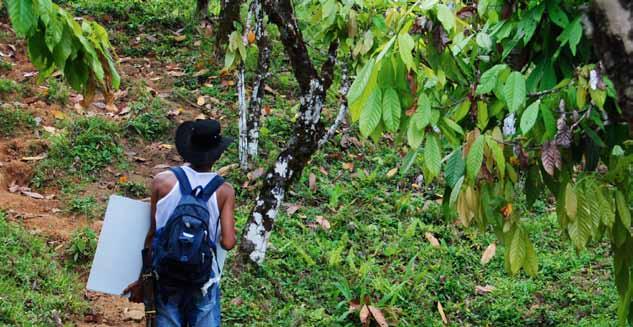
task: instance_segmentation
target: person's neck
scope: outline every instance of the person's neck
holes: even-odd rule
[[[190,165],[190,169],[191,168],[197,172],[202,172],[202,173],[206,172],[210,172],[212,168],[212,166],[198,166]]]

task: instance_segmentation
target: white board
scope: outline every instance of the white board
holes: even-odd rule
[[[116,195],[112,195],[109,200],[102,228],[87,284],[87,289],[114,295],[120,295],[127,286],[138,279],[142,266],[142,260],[141,253],[150,224],[150,204]]]

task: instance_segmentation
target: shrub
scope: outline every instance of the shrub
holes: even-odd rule
[[[152,141],[163,137],[169,133],[173,125],[171,121],[167,117],[167,111],[163,108],[163,104],[159,98],[154,98],[148,106],[143,100],[131,104],[133,113],[126,125],[127,130],[135,133],[141,136],[143,139]]]
[[[70,93],[69,88],[65,83],[61,82],[53,78],[48,81],[48,90],[46,98],[47,98],[48,102],[53,103],[58,103],[64,105],[68,103],[69,93]]]
[[[0,134],[6,136],[15,135],[18,128],[35,128],[35,121],[34,117],[30,113],[20,109],[16,108],[2,107],[0,110]]]
[[[83,197],[75,197],[68,201],[67,210],[72,213],[76,213],[81,214],[89,218],[95,218],[98,204],[96,200],[93,196],[85,196]]]
[[[66,252],[74,263],[80,264],[83,263],[90,262],[96,250],[97,242],[97,237],[95,232],[91,229],[87,227],[84,227],[77,230],[73,233],[72,237]]]

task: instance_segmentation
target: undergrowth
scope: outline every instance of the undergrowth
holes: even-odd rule
[[[19,227],[8,222],[4,213],[0,211],[0,270],[0,325],[9,326],[54,326],[61,322],[68,322],[73,316],[84,312],[87,308],[87,303],[82,299],[81,292],[82,285],[74,274],[66,271],[55,261],[53,253],[41,239],[31,235]]]
[[[32,114],[28,112],[18,108],[13,108],[6,105],[0,106],[0,135],[7,136],[17,135],[21,129],[31,129],[35,127],[35,120]]]

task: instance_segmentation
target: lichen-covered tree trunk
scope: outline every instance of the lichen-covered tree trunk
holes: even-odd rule
[[[228,43],[229,37],[234,29],[234,22],[240,20],[240,8],[243,0],[221,0],[221,7],[219,24],[216,36],[216,55],[219,59],[224,53],[225,48]]]
[[[595,0],[592,4],[590,12],[591,23],[586,30],[586,34],[593,39],[596,53],[601,59],[608,75],[613,82],[618,94],[618,103],[622,111],[622,116],[618,118],[627,122],[633,127],[633,1],[627,0]]]
[[[239,147],[239,157],[241,169],[247,170],[251,161],[258,156],[259,134],[260,120],[263,102],[264,90],[264,81],[269,77],[270,55],[270,49],[264,23],[264,14],[263,9],[259,0],[255,0],[252,4],[252,11],[255,17],[255,24],[254,31],[256,38],[257,47],[259,51],[258,58],[258,65],[255,77],[252,86],[252,93],[249,101],[247,99],[245,90],[244,69],[243,64],[240,68],[238,75],[238,96],[240,111],[240,115],[239,126],[240,130]],[[250,17],[247,21],[247,28],[245,32],[248,33],[249,27],[248,21]]]
[[[209,7],[209,1],[211,0],[197,0],[196,7],[196,16],[200,19],[204,19],[208,17]]]
[[[271,20],[279,29],[281,39],[292,66],[295,77],[299,85],[301,95],[300,100],[299,116],[293,128],[293,135],[286,146],[266,173],[263,184],[243,233],[243,238],[240,245],[240,255],[258,264],[263,262],[267,247],[267,242],[280,206],[290,185],[299,177],[308,161],[317,150],[319,141],[323,134],[323,127],[320,120],[322,110],[327,90],[331,86],[334,63],[336,56],[337,44],[330,45],[330,54],[323,66],[320,77],[310,58],[300,30],[299,31],[290,0],[263,0],[264,10]]]

